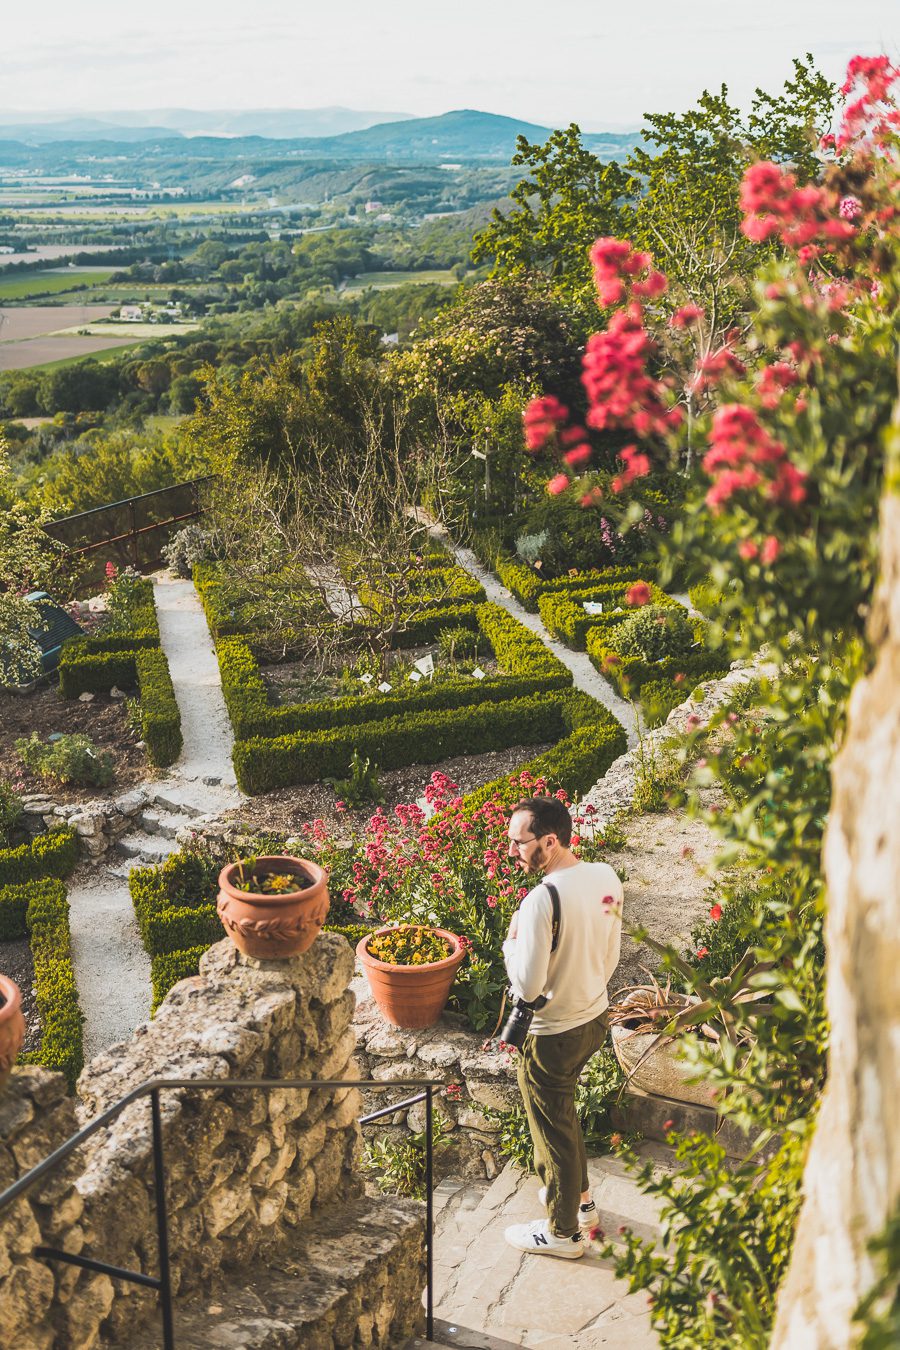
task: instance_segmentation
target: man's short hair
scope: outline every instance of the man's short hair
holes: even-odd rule
[[[531,831],[537,838],[552,833],[556,835],[564,847],[570,846],[573,828],[571,816],[566,806],[555,797],[532,797],[518,802],[512,809],[511,815],[521,812],[526,812],[531,816]]]

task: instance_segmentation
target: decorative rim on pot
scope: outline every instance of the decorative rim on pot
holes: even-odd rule
[[[248,869],[253,873],[291,874],[303,877],[307,885],[292,891],[271,893],[258,891],[246,891],[234,885],[232,878],[241,866],[245,866],[249,860],[240,860],[225,865],[220,872],[218,882],[220,888],[225,889],[236,898],[246,901],[277,905],[296,901],[298,897],[305,897],[315,887],[328,879],[324,868],[312,861],[288,855],[266,855],[255,857],[252,861],[252,867]]]
[[[461,962],[466,953],[466,949],[459,936],[448,931],[425,924],[413,925],[435,933],[452,944],[453,950],[448,956],[438,961],[424,962],[416,964],[404,964],[385,962],[374,956],[368,950],[368,942],[373,938],[388,934],[395,931],[404,925],[394,924],[373,930],[365,935],[356,945],[357,955],[368,964],[377,969],[394,972],[407,972],[414,974],[426,971],[436,971],[446,969]]]

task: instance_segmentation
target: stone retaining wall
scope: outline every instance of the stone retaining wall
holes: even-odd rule
[[[520,1101],[514,1054],[496,1049],[482,1050],[484,1035],[474,1033],[462,1018],[446,1012],[436,1026],[423,1031],[401,1031],[384,1022],[362,978],[353,983],[358,1001],[353,1023],[357,1038],[356,1063],[360,1077],[398,1084],[396,1090],[363,1092],[363,1111],[373,1110],[413,1094],[403,1084],[411,1079],[438,1079],[444,1086],[434,1099],[434,1113],[449,1132],[448,1144],[435,1155],[436,1176],[447,1175],[494,1178],[504,1165],[498,1150],[500,1131],[479,1109],[506,1110]],[[421,1133],[425,1124],[424,1102],[382,1119],[363,1130],[367,1137],[382,1135],[399,1142],[410,1133]]]
[[[33,836],[49,828],[67,825],[76,831],[84,853],[90,858],[98,858],[114,845],[132,826],[134,820],[149,803],[149,794],[140,787],[114,798],[72,803],[59,803],[50,794],[36,793],[23,795],[24,825]]]
[[[176,985],[149,1024],[92,1061],[80,1078],[78,1114],[84,1123],[150,1077],[220,1078],[222,1090],[169,1090],[161,1094],[174,1288],[182,1294],[219,1288],[227,1271],[239,1282],[253,1281],[252,1266],[290,1258],[316,1211],[334,1212],[362,1193],[358,1169],[360,1100],[357,1090],[228,1090],[229,1078],[334,1078],[354,1077],[353,955],[344,937],[323,933],[306,955],[280,962],[246,959],[226,940],[211,948],[202,959],[200,974]],[[136,1326],[156,1312],[154,1293],[76,1268],[33,1261],[29,1254],[38,1240],[156,1275],[158,1267],[152,1188],[152,1156],[149,1100],[130,1105],[74,1157],[68,1171],[0,1217],[0,1344],[40,1350],[132,1344]],[[0,1100],[0,1184],[6,1184],[49,1153],[77,1125],[60,1077],[32,1068],[16,1071]],[[411,1309],[393,1304],[370,1311],[373,1326],[381,1318],[389,1345],[392,1319],[409,1326]]]

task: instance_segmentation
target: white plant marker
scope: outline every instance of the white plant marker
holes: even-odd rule
[[[368,672],[359,677],[362,682],[367,685],[371,683],[374,677]]]
[[[473,677],[479,680],[486,678],[486,673],[479,667],[475,667],[472,672]]]
[[[415,683],[420,682],[423,677],[421,673],[415,670],[409,674],[409,680]]]
[[[384,693],[390,692],[392,689],[392,685],[387,682],[382,682],[378,687],[378,691]]]
[[[434,671],[434,662],[432,654],[428,654],[414,663],[415,667],[421,674],[432,678]]]

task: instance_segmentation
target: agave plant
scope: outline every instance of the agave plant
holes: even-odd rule
[[[718,1043],[726,1042],[733,1048],[749,1045],[755,1037],[743,1006],[753,1003],[754,1018],[773,1012],[773,1003],[763,1003],[768,994],[773,963],[756,961],[752,948],[748,950],[727,975],[704,981],[693,968],[663,945],[650,938],[644,930],[634,929],[631,935],[665,957],[668,965],[683,975],[692,984],[692,992],[686,993],[671,989],[671,975],[663,987],[648,970],[649,984],[629,986],[619,992],[608,1010],[609,1024],[628,1026],[629,1036],[656,1033],[629,1073],[625,1086],[644,1062],[655,1050],[669,1044],[688,1029],[696,1029],[709,1040]]]

